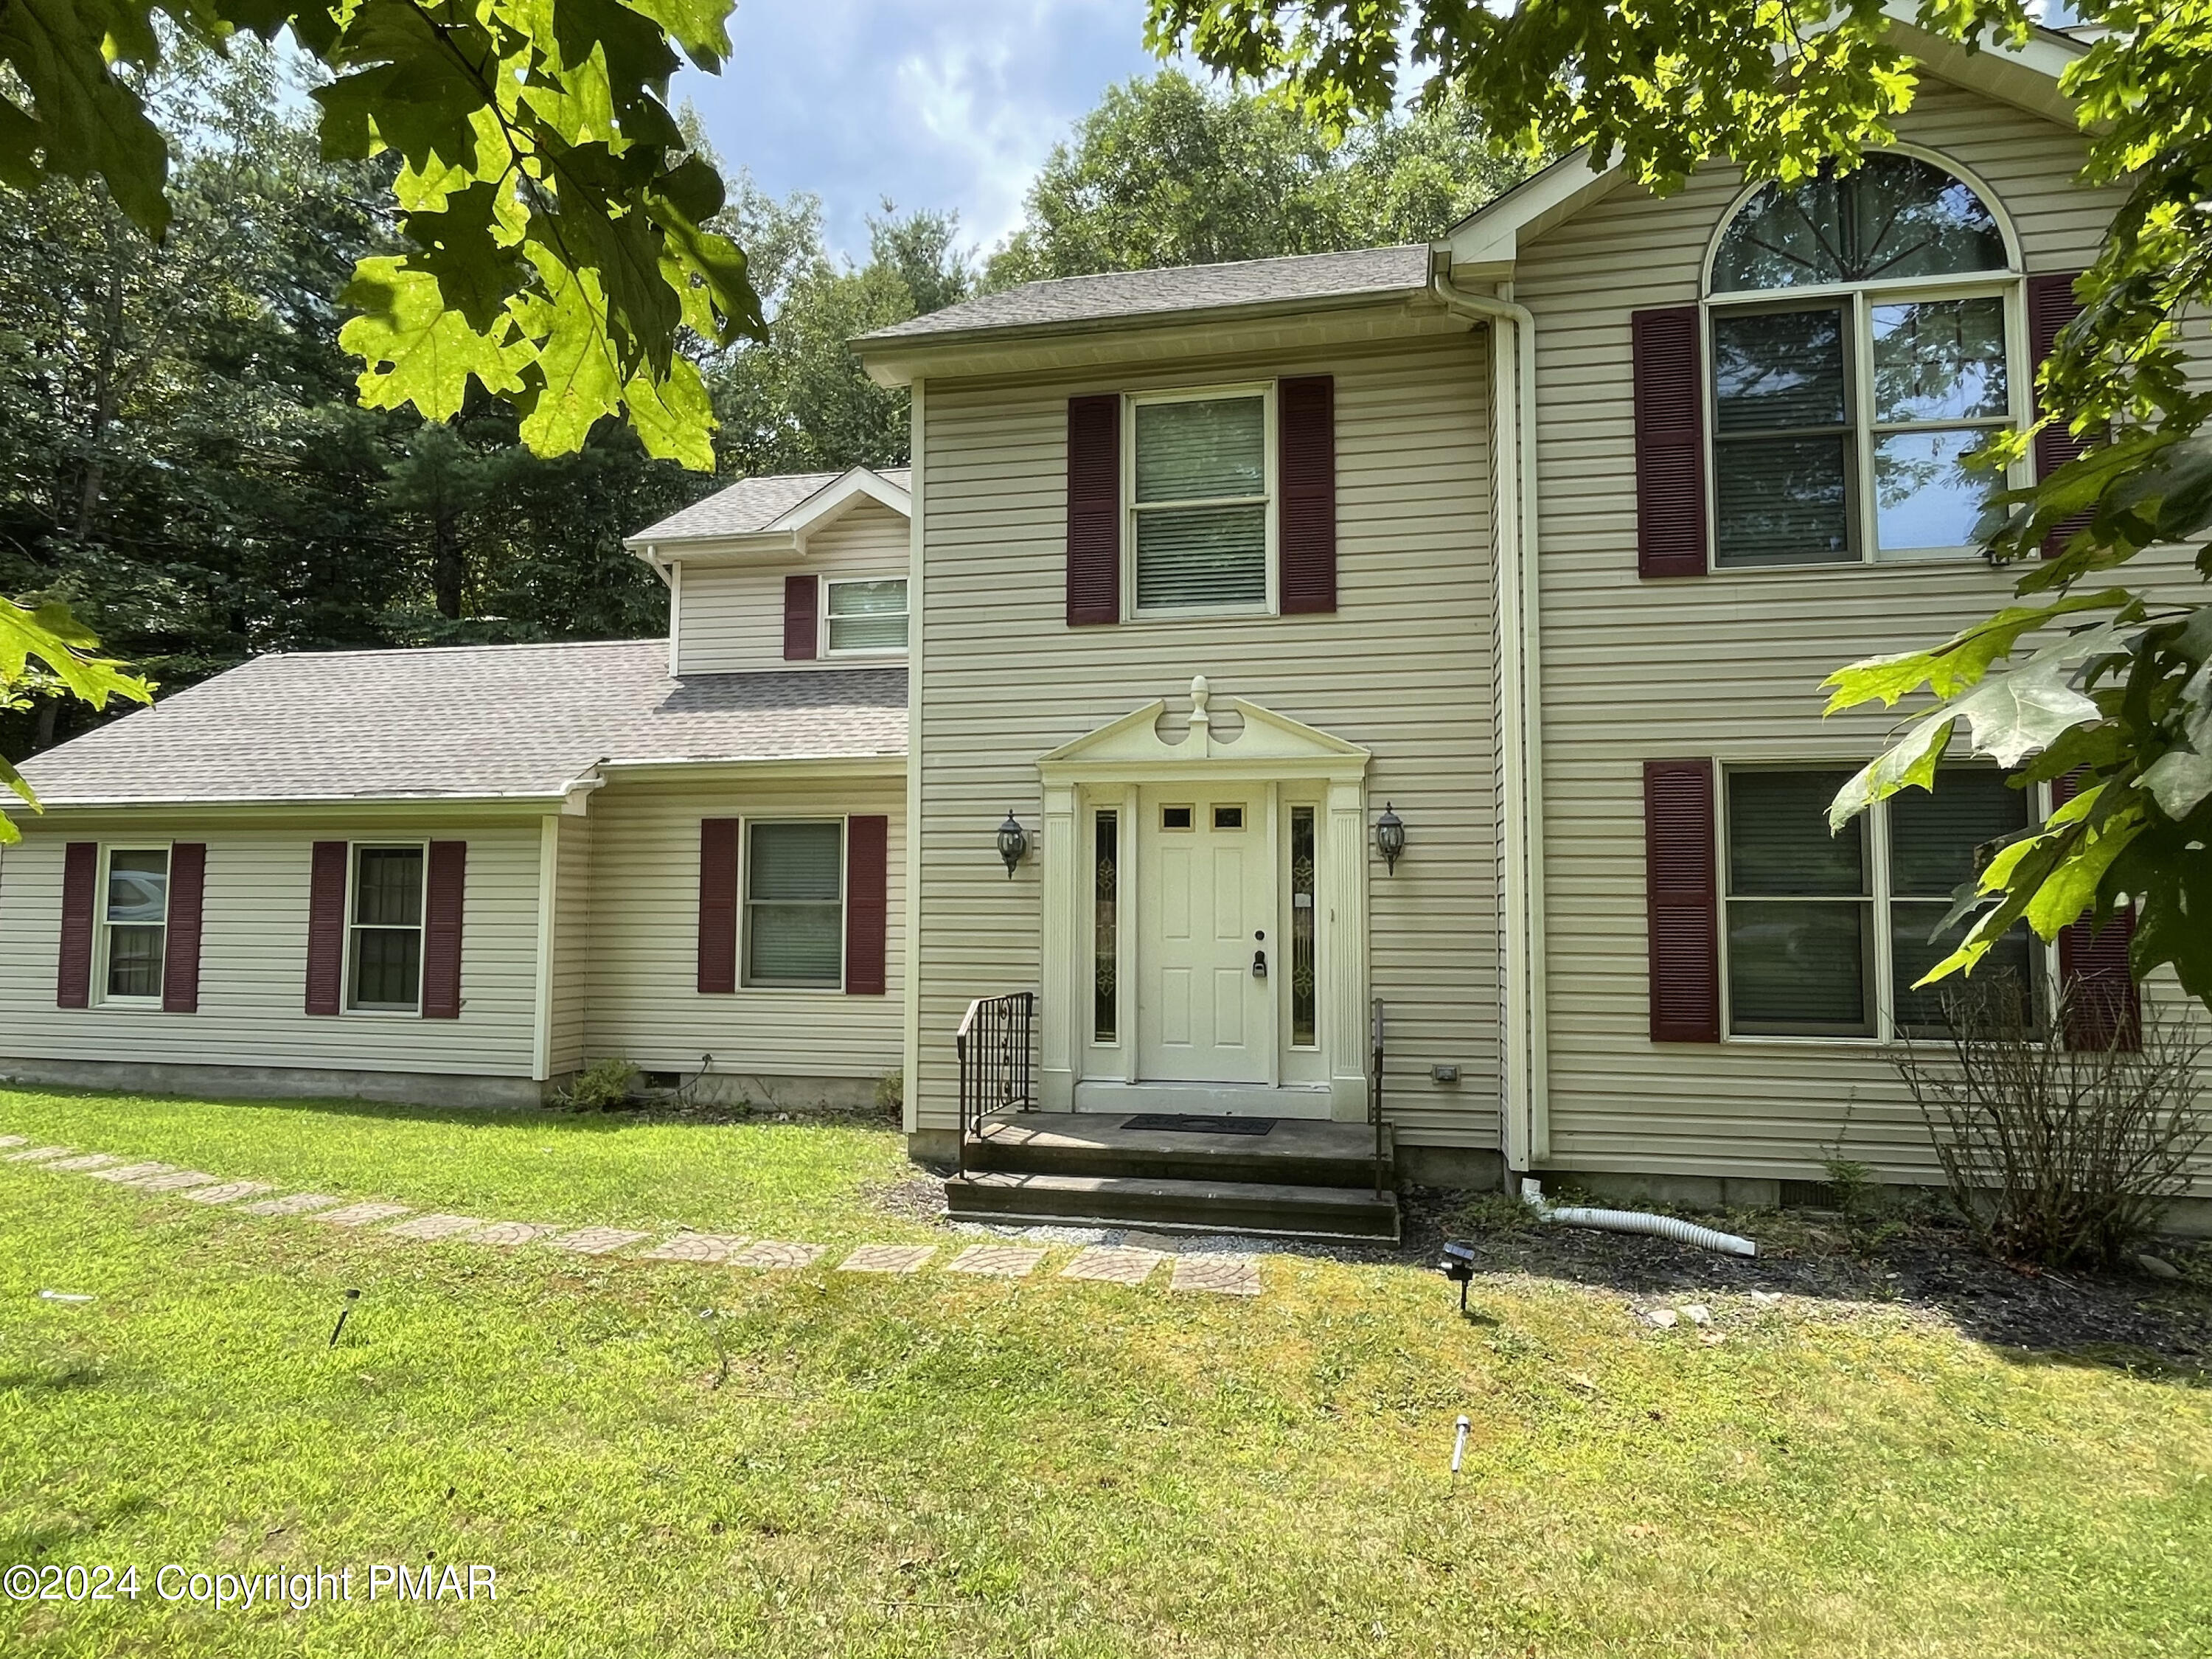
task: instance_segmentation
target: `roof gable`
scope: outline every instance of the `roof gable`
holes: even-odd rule
[[[911,516],[910,469],[854,466],[842,472],[761,475],[744,478],[625,539],[625,545],[641,556],[660,562],[704,553],[804,556],[807,537],[833,523],[865,501],[872,501],[902,516]]]
[[[1460,275],[1495,279],[1508,276],[1522,247],[1619,188],[1628,178],[1618,159],[1598,163],[1586,147],[1559,160],[1483,206],[1453,227],[1436,245]],[[1927,75],[2010,105],[2073,130],[2075,125],[2072,104],[2059,89],[2059,76],[2087,48],[2063,33],[2039,27],[2018,48],[1990,39],[1976,52],[1917,27],[1913,0],[1884,0],[1891,33]]]

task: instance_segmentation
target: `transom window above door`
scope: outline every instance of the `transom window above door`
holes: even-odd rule
[[[1993,437],[2017,422],[2029,378],[2021,361],[2020,283],[1995,215],[1972,187],[1934,163],[1907,155],[1878,154],[1852,173],[1759,188],[1741,204],[1716,245],[1708,301],[1715,564],[1721,568],[1924,558],[1969,553],[1984,497],[2004,482],[1968,465]]]
[[[1134,613],[1264,612],[1270,609],[1274,482],[1272,392],[1266,386],[1133,395],[1127,400],[1127,440],[1131,451],[1128,546],[1133,550],[1132,595]]]

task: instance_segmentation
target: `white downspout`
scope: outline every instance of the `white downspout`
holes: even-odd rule
[[[1483,321],[1492,330],[1496,453],[1512,469],[1513,488],[1497,492],[1498,565],[1495,588],[1499,622],[1500,827],[1504,858],[1498,898],[1505,940],[1501,1038],[1503,1126],[1502,1147],[1510,1182],[1549,1158],[1547,1013],[1546,1005],[1536,459],[1537,400],[1534,313],[1510,299],[1466,292],[1451,283],[1446,257],[1440,255],[1431,274],[1431,293],[1452,314]]]

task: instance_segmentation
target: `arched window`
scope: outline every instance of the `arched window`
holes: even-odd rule
[[[1917,156],[1880,153],[1851,173],[1756,190],[1725,226],[1715,247],[1708,300],[1713,406],[1714,560],[1723,568],[1927,557],[1965,550],[1992,480],[1964,463],[2014,420],[2023,374],[2013,349],[2018,284],[1996,216],[1970,185]]]

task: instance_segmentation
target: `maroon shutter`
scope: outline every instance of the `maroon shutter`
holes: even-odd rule
[[[1648,578],[1705,574],[1708,566],[1698,308],[1689,306],[1634,312],[1632,316],[1639,575]]]
[[[337,1016],[341,1010],[343,972],[346,890],[349,862],[348,842],[341,841],[313,842],[312,856],[305,1012],[313,1016]]]
[[[2073,291],[2079,272],[2031,276],[2027,282],[2027,327],[2033,368],[2038,374],[2054,349],[2057,335],[2082,309]],[[2039,481],[2082,453],[2087,444],[2063,424],[2054,423],[2038,431],[2033,443]],[[2046,537],[2042,551],[2045,558],[2056,557],[2069,539],[2088,521],[2085,514],[2059,525]]]
[[[1073,398],[1068,400],[1066,617],[1068,627],[1116,623],[1120,620],[1121,503],[1119,470],[1121,402],[1118,393]]]
[[[206,845],[202,843],[174,843],[170,852],[167,918],[161,1003],[165,1012],[198,1012],[201,955]]]
[[[1337,605],[1337,552],[1333,376],[1284,379],[1279,386],[1279,468],[1280,492],[1279,605],[1283,614],[1334,612]]]
[[[879,816],[854,816],[847,820],[845,990],[849,994],[882,995],[886,990],[886,972],[888,818]]]
[[[1646,841],[1650,1037],[1656,1042],[1714,1042],[1720,1039],[1718,921],[1714,767],[1709,759],[1646,762],[1644,770]]]
[[[424,1018],[459,1019],[462,1007],[462,961],[467,843],[464,841],[432,841],[428,845],[421,1012]]]
[[[702,994],[733,993],[737,981],[738,839],[739,820],[710,817],[701,822],[697,924],[696,988]]]
[[[64,1008],[82,1008],[89,1006],[94,905],[99,862],[98,844],[92,842],[70,842],[65,847],[56,1004]]]
[[[787,661],[814,660],[817,653],[819,585],[816,574],[788,574],[785,582],[783,656]]]
[[[2130,953],[2135,919],[2132,903],[2117,908],[2100,930],[2091,918],[2062,928],[2058,943],[2061,979],[2074,994],[2064,1038],[2067,1047],[2078,1049],[2139,1048],[2141,1045],[2140,992],[2130,969]],[[2078,775],[2070,774],[2054,781],[2051,787],[2053,810],[2071,799],[2078,788]]]

